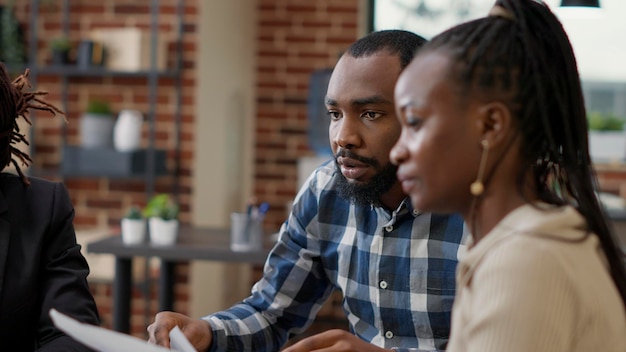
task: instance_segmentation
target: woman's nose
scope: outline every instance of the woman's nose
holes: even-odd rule
[[[392,148],[390,152],[390,160],[392,164],[397,165],[398,165],[405,161],[408,153],[407,154],[407,149],[405,148],[401,137]]]

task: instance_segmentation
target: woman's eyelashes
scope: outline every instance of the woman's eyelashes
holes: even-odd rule
[[[412,115],[406,115],[405,120],[406,125],[413,128],[418,128],[422,125],[423,119],[419,117]]]

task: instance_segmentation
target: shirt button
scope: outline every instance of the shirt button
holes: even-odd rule
[[[385,334],[385,338],[390,339],[392,339],[394,336],[393,332],[389,331],[386,331]]]
[[[388,283],[384,280],[381,280],[379,284],[379,287],[382,289],[386,289],[388,287]]]
[[[392,232],[393,230],[393,226],[391,225],[387,225],[385,228],[386,231],[388,232]]]
[[[415,209],[414,209],[412,212],[414,216],[420,215],[418,214],[420,213],[419,210]]]

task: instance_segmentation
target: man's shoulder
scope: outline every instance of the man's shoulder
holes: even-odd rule
[[[10,193],[32,193],[51,192],[60,183],[36,177],[28,177],[29,185],[27,186],[23,181],[20,176],[11,173],[3,172],[0,175],[0,186],[5,194]]]
[[[24,184],[20,176],[16,174],[9,172],[4,171],[0,173],[0,179],[2,183],[11,185],[18,184]],[[50,186],[60,183],[53,181],[36,177],[28,176],[27,179],[31,184],[44,185],[50,185]]]
[[[312,219],[317,216],[329,216],[334,219],[341,216],[350,207],[351,202],[339,195],[336,186],[337,180],[340,174],[335,166],[334,161],[330,160],[316,168],[304,183],[300,189],[295,199],[293,210],[303,218]]]
[[[332,178],[337,177],[338,173],[337,167],[336,166],[334,160],[328,160],[319,166],[314,172],[317,176],[318,177],[322,176],[320,177]]]
[[[330,160],[325,162],[316,168],[307,179],[304,183],[303,188],[320,191],[325,190],[332,188],[335,181],[339,174],[333,160]]]

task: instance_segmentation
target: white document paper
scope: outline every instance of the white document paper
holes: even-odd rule
[[[170,340],[170,344],[173,351],[188,352],[196,352],[196,350],[185,336],[178,326],[175,326],[169,333]]]
[[[97,351],[104,352],[165,352],[169,351],[188,352],[196,352],[189,341],[185,337],[180,329],[176,327],[170,331],[170,338],[171,350],[166,348],[147,343],[148,342],[132,336],[88,324],[82,323],[52,308],[49,313],[52,320],[55,326],[68,335],[87,346]]]

